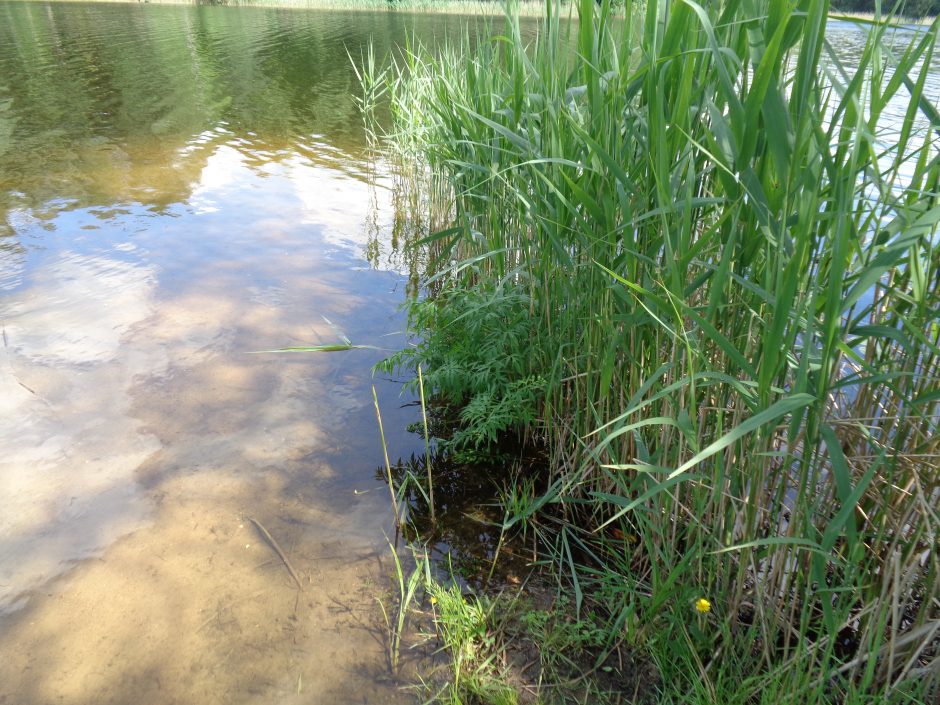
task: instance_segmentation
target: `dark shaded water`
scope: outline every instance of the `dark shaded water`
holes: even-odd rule
[[[336,703],[412,701],[390,679],[376,601],[389,588],[391,510],[373,471],[382,458],[371,397],[371,367],[383,353],[369,349],[330,355],[248,355],[248,350],[337,341],[340,330],[356,342],[395,348],[407,278],[390,243],[394,211],[386,167],[369,159],[354,98],[357,86],[350,62],[372,38],[380,54],[413,32],[428,43],[462,26],[458,17],[204,7],[0,2],[0,629],[0,703]],[[403,431],[414,411],[402,408],[397,384],[377,381],[392,456],[409,455],[421,442]],[[258,519],[281,545],[306,584],[301,593],[248,518]]]

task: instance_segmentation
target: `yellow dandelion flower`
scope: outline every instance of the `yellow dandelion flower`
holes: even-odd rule
[[[438,601],[436,597],[432,596],[430,599],[430,603],[433,605],[437,604]]]
[[[695,603],[695,609],[700,613],[707,613],[711,611],[711,605],[710,601],[704,598],[699,598]]]

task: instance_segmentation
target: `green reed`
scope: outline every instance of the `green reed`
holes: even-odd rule
[[[903,41],[887,24],[871,24],[857,67],[842,65],[826,38],[828,1],[730,0],[700,5],[690,0],[632,2],[616,13],[583,0],[578,23],[565,23],[550,1],[536,39],[526,42],[513,14],[493,41],[471,42],[468,36],[435,53],[413,47],[385,78],[394,122],[387,142],[406,160],[419,160],[453,226],[422,242],[438,259],[429,288],[436,298],[413,304],[412,325],[421,342],[392,362],[425,365],[424,384],[434,393],[476,410],[482,434],[513,429],[544,441],[552,453],[551,502],[565,522],[547,541],[579,600],[588,587],[623,582],[642,598],[647,625],[630,637],[651,645],[675,638],[692,644],[703,678],[721,668],[710,661],[748,663],[773,677],[793,703],[844,693],[893,693],[910,681],[937,678],[940,572],[937,550],[940,495],[940,244],[937,240],[940,115],[924,91],[938,35],[937,23]],[[514,417],[504,402],[515,386],[533,378],[537,414]],[[705,596],[714,604],[706,622],[690,632],[695,598]],[[502,322],[525,327],[487,347]],[[885,111],[895,97],[908,106],[900,120]]]

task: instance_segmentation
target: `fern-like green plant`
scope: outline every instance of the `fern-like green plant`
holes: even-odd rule
[[[495,290],[448,290],[431,299],[413,301],[409,306],[410,328],[426,334],[413,345],[396,353],[378,365],[379,369],[389,373],[402,370],[414,371],[420,364],[426,369],[425,386],[433,396],[460,410],[458,426],[449,441],[455,450],[479,450],[492,448],[502,434],[523,428],[536,420],[544,398],[545,381],[531,355],[531,342],[536,334],[533,320],[529,315],[529,297],[520,290],[499,288]]]

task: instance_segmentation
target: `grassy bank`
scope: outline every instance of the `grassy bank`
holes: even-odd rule
[[[900,45],[886,25],[872,26],[856,65],[845,66],[825,40],[828,3],[650,2],[628,6],[621,20],[585,0],[578,25],[566,25],[552,3],[537,41],[524,45],[516,21],[507,18],[503,37],[488,43],[457,42],[441,53],[410,52],[388,69],[364,74],[366,103],[387,94],[395,125],[387,143],[437,200],[436,218],[451,225],[421,243],[437,261],[425,298],[410,304],[413,344],[388,365],[425,368],[424,383],[436,398],[461,411],[449,451],[483,453],[512,435],[546,447],[551,463],[531,482],[537,493],[515,495],[503,529],[534,534],[578,625],[590,610],[600,633],[597,660],[625,647],[657,664],[662,701],[810,703],[926,702],[937,694],[940,574],[937,550],[940,492],[940,293],[938,112],[924,91],[937,37],[937,24]]]

